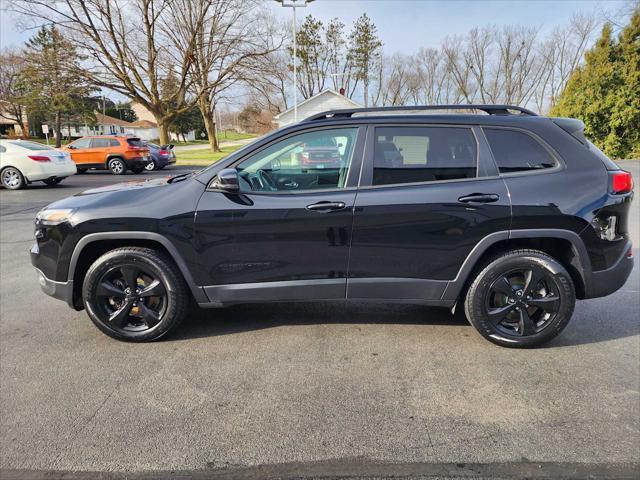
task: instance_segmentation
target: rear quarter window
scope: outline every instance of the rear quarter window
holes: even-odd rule
[[[127,138],[127,142],[130,146],[137,147],[142,147],[146,148],[146,146],[144,142],[139,139],[135,138],[129,138],[128,140]]]
[[[500,172],[501,173],[514,173],[528,171],[548,169],[557,166],[558,162],[544,146],[529,134],[519,131],[514,130],[490,128],[482,128],[485,134]]]

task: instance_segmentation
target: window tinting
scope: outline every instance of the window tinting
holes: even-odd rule
[[[91,147],[94,148],[107,148],[116,146],[120,146],[117,140],[108,138],[95,138],[93,139],[92,140]]]
[[[374,162],[373,185],[380,185],[450,180],[476,177],[477,163],[477,149],[475,137],[469,128],[430,127],[385,127],[376,129],[374,153]]]
[[[128,140],[127,138],[127,142],[130,146],[137,147],[146,147],[145,143],[138,138],[129,138]]]
[[[545,148],[536,140],[531,136],[523,132],[512,130],[484,128],[484,132],[486,136],[499,169],[500,173],[508,173],[549,168],[556,166],[557,162]]]
[[[351,162],[358,131],[357,127],[314,131],[292,136],[277,142],[236,165],[239,174],[242,191],[258,191],[267,192],[313,190],[344,188],[349,166]]]

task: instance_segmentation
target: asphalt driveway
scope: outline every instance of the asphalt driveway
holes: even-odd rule
[[[591,473],[606,476],[636,476],[640,457],[640,271],[637,267],[621,291],[605,298],[579,302],[572,321],[562,335],[543,348],[523,351],[500,348],[482,339],[469,324],[454,321],[447,311],[417,306],[320,304],[253,305],[195,312],[177,334],[158,343],[137,345],[118,342],[98,332],[85,315],[41,293],[27,253],[33,241],[33,217],[38,209],[52,201],[87,188],[123,180],[100,172],[73,177],[56,188],[34,188],[16,192],[0,191],[0,464],[5,477],[32,478],[35,470],[134,472],[183,470],[194,479],[206,475],[252,478],[349,474],[463,475],[467,471],[487,475],[561,474],[570,477]],[[633,205],[633,243],[640,245],[638,200]],[[640,181],[638,163],[625,162],[624,166]],[[167,175],[164,171],[139,176]]]

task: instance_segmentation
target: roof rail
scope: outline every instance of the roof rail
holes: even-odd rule
[[[330,118],[343,117],[348,118],[355,114],[361,113],[378,112],[413,111],[448,110],[479,110],[491,115],[512,115],[509,111],[517,111],[524,115],[533,116],[538,116],[535,112],[518,106],[506,105],[468,104],[470,105],[434,105],[412,106],[397,106],[375,107],[333,110],[320,113],[306,118],[305,121],[312,121]]]

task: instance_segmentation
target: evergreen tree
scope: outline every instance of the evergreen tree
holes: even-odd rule
[[[353,62],[356,78],[363,81],[364,87],[364,106],[368,106],[369,97],[368,99],[370,75],[376,61],[380,59],[382,44],[377,35],[377,29],[375,25],[365,13],[358,18],[354,24],[353,29],[350,35],[350,45],[349,58]]]
[[[640,10],[636,10],[632,16],[630,24],[623,30],[617,40],[612,38],[612,30],[609,24],[604,26],[600,37],[593,48],[585,54],[585,63],[573,73],[552,111],[553,115],[579,118],[585,122],[585,134],[608,155],[617,158],[640,156]]]
[[[26,42],[26,54],[27,64],[20,79],[21,88],[24,93],[21,100],[27,107],[28,111],[40,112],[53,126],[56,133],[56,147],[61,145],[63,119],[73,117],[74,121],[82,122],[91,121],[93,105],[87,99],[94,88],[85,81],[79,64],[81,60],[72,44],[54,27],[42,27],[35,36]]]

